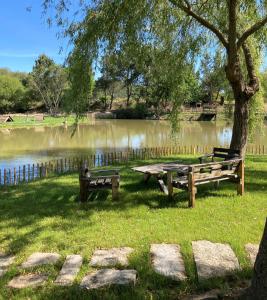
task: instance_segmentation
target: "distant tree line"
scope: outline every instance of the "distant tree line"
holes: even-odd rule
[[[212,56],[207,53],[201,63],[199,70],[195,70],[189,60],[181,60],[181,54],[177,53],[166,45],[161,48],[154,48],[148,47],[140,49],[135,45],[131,45],[132,49],[126,48],[114,53],[106,53],[101,60],[100,76],[95,80],[92,70],[87,70],[90,74],[90,81],[87,88],[82,96],[84,104],[80,109],[82,114],[87,111],[101,110],[103,111],[115,109],[123,109],[123,113],[127,118],[127,110],[137,112],[137,117],[145,117],[145,113],[150,110],[157,115],[179,109],[181,103],[205,102],[210,103],[216,102],[222,104],[233,99],[232,92],[228,82],[225,77],[223,58],[219,52]],[[0,69],[0,113],[15,112],[26,112],[32,110],[42,110],[52,115],[62,112],[71,112],[73,108],[73,93],[79,78],[71,78],[68,67],[57,64],[50,58],[43,54],[36,59],[31,73],[13,72],[7,69]],[[267,70],[259,74],[262,80],[263,96],[267,103]]]

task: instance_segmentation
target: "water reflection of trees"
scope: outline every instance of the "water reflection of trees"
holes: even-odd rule
[[[9,134],[0,132],[1,143],[0,148],[0,152],[7,152],[11,153],[19,151],[25,152],[30,151],[57,151],[61,152],[66,150],[73,151],[87,151],[90,149],[104,149],[111,150],[119,148],[132,147],[153,147],[168,146],[175,142],[181,144],[192,145],[190,144],[211,145],[216,145],[221,144],[225,137],[229,136],[229,132],[226,132],[225,123],[207,122],[182,122],[177,133],[175,134],[174,139],[171,136],[171,126],[167,121],[127,120],[99,120],[93,125],[79,125],[74,135],[72,137],[73,127],[47,127],[35,129],[34,128],[10,130]]]

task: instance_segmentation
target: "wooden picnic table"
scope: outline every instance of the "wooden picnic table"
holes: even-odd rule
[[[160,163],[154,164],[137,167],[132,168],[133,171],[139,172],[144,174],[144,181],[147,182],[151,177],[155,177],[158,182],[161,191],[168,195],[168,189],[164,181],[164,177],[167,173],[165,169],[173,168],[178,169],[178,173],[184,174],[184,173],[188,172],[188,169],[189,165],[183,164],[179,161],[180,162],[176,162]]]

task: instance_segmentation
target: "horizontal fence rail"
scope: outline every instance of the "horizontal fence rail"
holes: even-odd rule
[[[199,155],[212,152],[213,148],[212,146],[193,145],[179,145],[181,146],[161,147],[134,149],[128,149],[123,151],[107,152],[101,154],[75,157],[64,158],[42,163],[22,165],[16,168],[0,169],[0,186],[15,185],[22,183],[29,182],[44,178],[53,175],[58,175],[66,173],[75,172],[79,170],[80,166],[86,163],[91,168],[109,166],[116,164],[127,163],[128,161],[159,158],[174,155],[184,154],[189,155]],[[246,153],[254,155],[267,155],[267,148],[263,145],[248,145]]]

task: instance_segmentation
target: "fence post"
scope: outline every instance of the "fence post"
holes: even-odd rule
[[[9,169],[9,185],[13,184],[12,183],[11,173],[11,169]]]
[[[4,186],[5,186],[7,182],[7,178],[6,169],[4,169]]]
[[[63,159],[60,160],[61,166],[61,173],[63,173]]]
[[[28,164],[28,183],[30,180],[30,164]]]
[[[26,179],[26,167],[27,166],[23,165],[23,180],[25,183]]]
[[[14,168],[14,185],[18,184],[17,183],[16,172],[16,168]]]
[[[46,161],[45,163],[45,177],[47,177],[48,176],[47,163]]]

